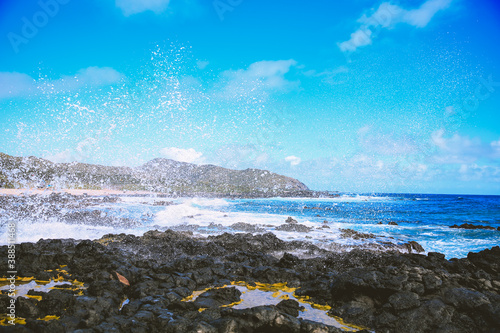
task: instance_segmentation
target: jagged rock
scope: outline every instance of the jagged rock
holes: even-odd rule
[[[187,232],[152,231],[140,237],[129,235],[109,235],[98,241],[45,240],[32,244],[24,243],[17,246],[19,272],[38,278],[56,278],[55,270],[66,264],[66,279],[84,281],[86,289],[81,289],[82,297],[70,288],[43,293],[42,300],[17,299],[18,311],[26,317],[26,325],[16,325],[20,331],[33,332],[106,332],[110,331],[129,332],[189,332],[198,330],[204,332],[341,332],[336,328],[297,318],[300,305],[291,299],[274,306],[263,305],[247,309],[220,308],[221,304],[237,302],[241,297],[235,288],[220,288],[234,281],[269,283],[285,283],[295,289],[296,296],[308,296],[311,302],[332,306],[330,313],[339,316],[346,322],[364,326],[376,332],[495,332],[500,325],[500,247],[469,254],[467,258],[448,260],[442,254],[430,252],[427,256],[394,252],[374,252],[356,249],[341,253],[327,252],[305,242],[286,242],[271,234],[225,234],[206,237],[194,237]],[[207,293],[193,301],[182,300],[193,293],[211,287]],[[59,320],[44,322],[36,319],[54,313],[60,316]],[[10,301],[8,295],[0,294],[0,306],[5,308]],[[131,286],[119,282],[115,272],[125,277]],[[7,246],[0,246],[0,256],[7,256]],[[6,261],[0,261],[0,270],[7,271]],[[306,253],[306,260],[290,253]],[[119,308],[126,297],[129,303]],[[200,312],[200,307],[210,307]]]
[[[411,253],[414,251],[418,253],[425,252],[425,250],[418,242],[414,241],[410,241],[404,244],[408,250],[409,253]]]
[[[211,289],[199,295],[197,299],[194,302],[198,308],[208,308],[219,307],[223,305],[226,305],[240,301],[241,292],[234,287],[228,287],[226,288],[221,288]]]
[[[276,308],[280,311],[294,317],[298,317],[300,311],[304,311],[305,308],[299,304],[296,300],[288,299],[282,301],[276,305]]]
[[[237,231],[252,232],[263,232],[266,230],[264,229],[252,224],[242,222],[238,222],[231,225],[230,228]]]
[[[309,232],[312,228],[299,224],[294,224],[288,223],[290,224],[283,224],[275,228],[275,230],[281,231],[294,232]]]
[[[455,224],[455,225],[450,226],[450,228],[470,229],[474,230],[477,229],[494,230],[498,230],[494,227],[481,225],[476,225],[465,223],[464,224],[458,225]]]
[[[369,233],[363,233],[356,231],[352,229],[339,229],[341,232],[341,237],[344,238],[352,238],[357,240],[360,239],[368,239],[377,237],[376,235]]]

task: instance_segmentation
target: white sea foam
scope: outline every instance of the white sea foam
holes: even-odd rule
[[[243,222],[258,225],[273,225],[277,226],[285,222],[287,216],[276,214],[225,211],[220,209],[231,204],[228,201],[220,199],[185,199],[182,203],[165,207],[165,209],[156,214],[154,221],[156,225],[167,227],[175,226],[183,224],[191,224],[195,225],[206,226],[212,223],[219,224],[225,226],[229,226],[237,222]]]
[[[36,242],[42,239],[62,239],[66,238],[81,239],[97,239],[102,237],[103,235],[111,233],[125,233],[137,235],[142,235],[145,230],[136,229],[110,227],[104,226],[96,226],[84,224],[70,224],[62,222],[50,221],[44,221],[34,222],[21,220],[16,223],[17,228],[16,235],[16,239],[17,243],[28,242]],[[6,245],[8,240],[7,230],[3,228],[0,232],[0,245]]]

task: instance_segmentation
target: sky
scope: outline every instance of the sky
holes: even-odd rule
[[[379,1],[371,0],[336,1],[188,0],[53,0],[27,1],[1,0],[0,11],[0,151],[15,156],[37,156],[56,162],[81,162],[114,165],[138,166],[158,156],[198,164],[213,164],[235,169],[260,168],[297,178],[312,189],[337,191],[473,194],[500,194],[500,4],[494,1],[436,0]]]

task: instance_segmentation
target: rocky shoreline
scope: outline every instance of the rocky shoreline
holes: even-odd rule
[[[469,253],[467,258],[446,260],[443,254],[430,252],[426,255],[371,251],[358,249],[342,253],[333,253],[301,241],[284,242],[272,234],[226,234],[205,237],[194,236],[191,232],[150,231],[139,237],[128,235],[107,235],[98,240],[42,240],[36,243],[24,243],[16,246],[18,277],[32,277],[39,281],[57,280],[73,282],[46,292],[28,291],[29,298],[17,297],[16,315],[25,319],[22,324],[0,327],[5,332],[303,332],[344,332],[337,327],[300,318],[301,304],[291,298],[274,305],[262,304],[244,309],[231,308],[242,296],[232,287],[220,288],[241,283],[250,286],[267,284],[291,289],[296,297],[311,303],[348,323],[377,332],[500,332],[500,247],[496,247],[476,253]],[[6,291],[1,291],[0,306],[5,310],[11,301]],[[197,291],[207,291],[196,301],[187,301]],[[7,259],[7,246],[1,246],[0,253]],[[0,270],[7,272],[7,261],[2,260]]]

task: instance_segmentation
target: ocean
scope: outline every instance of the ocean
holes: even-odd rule
[[[449,259],[466,257],[468,252],[478,251],[500,244],[500,230],[473,230],[449,228],[453,225],[466,223],[500,228],[500,196],[407,194],[355,194],[345,193],[333,198],[288,198],[242,199],[167,198],[129,196],[120,197],[121,201],[104,203],[89,207],[73,208],[60,208],[69,211],[98,210],[103,217],[112,218],[119,222],[112,225],[91,223],[84,221],[66,221],[60,214],[56,217],[41,211],[32,213],[29,219],[18,219],[0,210],[1,232],[1,244],[7,244],[6,226],[8,221],[17,221],[17,242],[35,242],[42,238],[96,239],[110,233],[124,233],[140,235],[149,230],[172,228],[178,230],[189,230],[201,235],[219,234],[225,232],[243,232],[240,221],[259,232],[272,232],[284,240],[307,240],[325,249],[338,250],[348,250],[359,245],[400,244],[410,241],[415,241],[422,245],[426,252],[441,252]],[[299,224],[310,228],[309,232],[275,230],[289,217],[295,219]],[[340,229],[350,229],[363,233],[373,234],[372,238],[360,239],[344,237]],[[388,225],[393,221],[398,225]],[[120,224],[122,220],[128,222]]]

